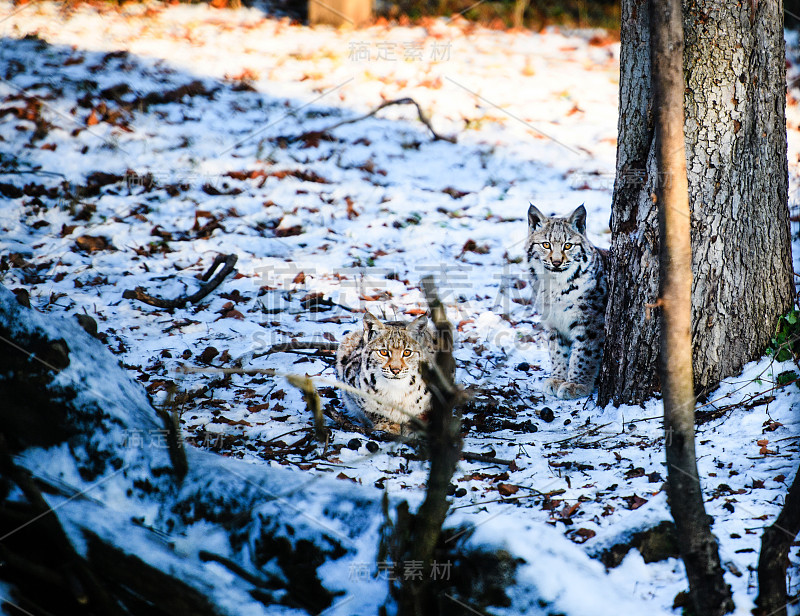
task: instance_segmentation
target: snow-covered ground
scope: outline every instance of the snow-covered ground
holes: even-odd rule
[[[549,364],[521,263],[528,202],[546,211],[567,212],[585,202],[591,240],[606,246],[616,142],[619,45],[602,32],[501,32],[443,18],[408,27],[380,25],[357,31],[311,28],[265,17],[258,10],[220,11],[204,6],[129,5],[88,7],[37,2],[19,6],[0,2],[0,153],[1,282],[10,289],[25,288],[39,312],[92,315],[112,350],[159,404],[177,384],[183,430],[188,442],[262,465],[287,465],[384,490],[415,505],[421,500],[428,469],[411,448],[334,427],[329,445],[317,446],[302,396],[280,377],[182,373],[178,369],[247,366],[333,379],[331,362],[287,353],[263,355],[271,345],[292,340],[337,340],[360,323],[362,310],[407,319],[425,309],[419,279],[432,273],[458,333],[458,380],[477,391],[465,417],[465,450],[514,463],[460,463],[450,524],[478,524],[473,541],[504,546],[527,560],[517,577],[567,613],[671,613],[674,596],[686,586],[681,564],[676,558],[646,565],[636,549],[606,575],[600,563],[580,561],[580,551],[596,554],[637,529],[667,518],[660,405],[598,409],[592,399],[568,402],[545,399],[541,389]],[[795,367],[765,359],[725,383],[698,412],[712,413],[698,428],[698,459],[707,503],[739,615],[752,609],[761,529],[773,521],[796,470],[800,426],[796,385],[776,388],[777,375]],[[238,255],[237,274],[197,305],[167,313],[121,296],[138,285],[167,299],[198,288],[197,279],[219,253]],[[321,138],[290,139],[366,113],[386,100],[406,97],[417,101],[439,135],[457,137],[457,144],[433,139],[411,106],[390,106],[371,118],[337,128]],[[797,202],[800,114],[792,91],[787,108],[792,205]],[[557,530],[578,544],[559,570],[536,566],[537,558],[559,548],[551,539]],[[372,563],[352,563],[339,581],[357,591]],[[132,436],[142,446],[163,447],[161,430]],[[792,549],[791,593],[799,591],[797,549]],[[329,412],[340,408],[334,388],[321,389]],[[609,604],[609,597],[631,597],[629,606]],[[568,595],[584,578],[586,595]]]

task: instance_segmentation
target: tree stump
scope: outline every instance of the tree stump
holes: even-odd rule
[[[348,24],[354,27],[358,27],[368,24],[372,19],[372,0],[309,0],[308,5],[309,25],[327,24],[337,27]]]

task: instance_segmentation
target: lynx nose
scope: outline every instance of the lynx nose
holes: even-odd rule
[[[553,265],[553,266],[558,267],[563,263],[563,258],[560,259],[556,258],[552,258],[551,261]]]
[[[391,372],[395,375],[399,374],[401,370],[400,367],[390,367]]]

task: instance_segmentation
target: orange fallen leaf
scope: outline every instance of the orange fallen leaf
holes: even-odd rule
[[[774,454],[777,452],[767,448],[769,441],[768,439],[762,439],[757,441],[757,445],[760,447],[759,452],[760,455],[765,455]]]
[[[519,491],[519,487],[512,484],[500,483],[497,487],[499,493],[503,496],[510,496],[515,494]]]
[[[764,431],[774,431],[783,426],[783,424],[779,422],[773,421],[769,421],[765,423]]]
[[[249,406],[247,408],[248,412],[252,412],[251,413],[269,409],[270,404],[266,403],[265,404],[261,404]]]
[[[580,505],[580,503],[576,503],[571,506],[566,506],[558,513],[562,518],[567,519],[569,518],[576,512]]]
[[[467,319],[459,322],[457,326],[457,331],[462,332],[465,325],[472,323],[474,323],[474,319]]]
[[[79,249],[85,252],[93,252],[105,250],[109,248],[109,243],[107,239],[101,236],[95,236],[83,235],[76,238],[75,243],[78,248]]]
[[[596,532],[590,529],[584,528],[578,528],[573,537],[571,537],[574,542],[579,543],[585,543],[589,539],[593,538],[596,534]]]

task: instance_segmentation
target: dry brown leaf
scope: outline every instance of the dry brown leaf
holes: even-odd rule
[[[596,532],[590,529],[584,528],[579,528],[571,538],[575,542],[581,544],[592,538],[596,535]]]
[[[499,493],[503,496],[510,496],[516,494],[519,490],[519,486],[517,486],[512,484],[500,483],[497,487]]]
[[[76,238],[75,243],[80,250],[91,253],[93,252],[105,250],[109,247],[109,243],[107,239],[101,236],[95,236],[83,235]]]

